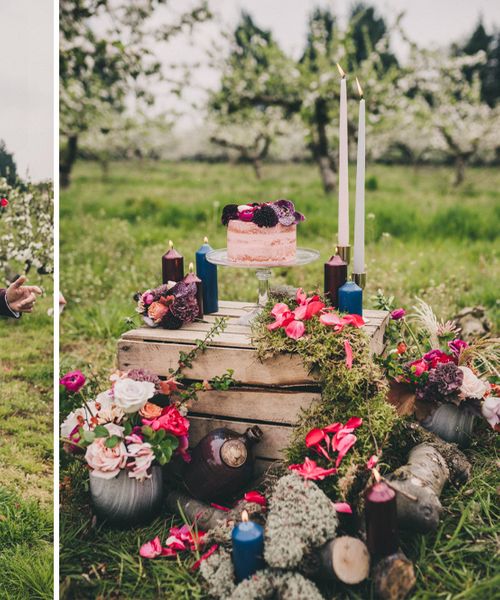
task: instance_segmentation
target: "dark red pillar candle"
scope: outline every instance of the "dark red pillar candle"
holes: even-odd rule
[[[324,264],[324,291],[331,303],[333,307],[338,308],[338,289],[347,282],[347,271],[348,265],[338,254],[331,257],[329,261]]]
[[[187,283],[196,283],[197,292],[196,296],[198,307],[198,313],[197,317],[202,319],[204,314],[203,311],[203,285],[202,281],[194,272],[194,267],[193,263],[189,263],[189,271],[184,280]]]
[[[184,278],[184,260],[182,255],[174,249],[173,242],[169,240],[169,249],[162,257],[162,280],[165,285],[168,281],[179,282]]]
[[[390,555],[397,552],[399,543],[398,536],[396,501],[396,492],[384,482],[380,481],[371,486],[365,493],[365,512],[367,543],[370,554],[374,557],[378,558]]]

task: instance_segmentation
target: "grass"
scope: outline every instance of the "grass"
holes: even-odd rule
[[[46,600],[53,597],[53,545],[52,528],[53,502],[53,318],[46,313],[52,305],[52,281],[34,276],[29,280],[45,288],[45,295],[37,304],[34,314],[23,316],[20,320],[0,319],[0,439],[0,573],[0,597],[15,600],[29,598]]]
[[[115,366],[116,340],[127,327],[126,318],[134,315],[132,293],[161,281],[160,258],[172,239],[185,256],[186,266],[207,234],[213,247],[225,246],[225,229],[218,224],[221,210],[226,203],[251,199],[290,197],[308,218],[299,230],[299,244],[319,249],[323,261],[331,254],[336,223],[336,198],[324,197],[313,165],[272,165],[265,168],[263,181],[256,182],[249,167],[190,163],[133,163],[112,165],[110,177],[102,182],[98,168],[89,162],[78,164],[72,187],[61,196],[61,288],[69,301],[61,323],[62,368],[90,368],[104,381]],[[497,296],[498,264],[497,226],[499,214],[500,171],[491,169],[469,169],[467,183],[457,191],[451,186],[452,172],[445,168],[415,169],[375,165],[369,168],[367,198],[367,301],[380,288],[408,306],[417,294],[433,305],[439,316],[449,318],[464,306],[483,304],[497,328],[500,319]],[[147,528],[118,531],[92,525],[84,471],[63,462],[65,474],[61,526],[62,598],[204,598],[198,576],[189,571],[190,564],[166,560],[144,561],[137,555],[141,543],[167,530],[172,518],[166,514]],[[497,488],[499,481],[494,437],[482,429],[475,446],[468,452],[474,465],[474,479],[458,492],[448,488],[444,494],[445,512],[439,529],[434,535],[403,537],[404,548],[417,564],[418,584],[412,597],[417,600],[495,598],[500,580],[496,564],[498,549]],[[256,296],[254,276],[245,270],[219,269],[220,297],[247,300]],[[274,270],[273,281],[292,283],[311,288],[321,283],[322,267],[319,262],[306,267]],[[350,590],[350,597],[369,598],[373,592],[367,588]],[[337,597],[347,597],[347,592],[341,589]]]

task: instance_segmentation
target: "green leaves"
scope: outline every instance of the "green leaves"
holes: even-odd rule
[[[152,444],[155,456],[160,465],[164,465],[170,461],[179,444],[178,438],[164,430],[160,430],[155,433],[153,439],[149,442]]]
[[[102,425],[97,425],[93,431],[94,431],[95,437],[100,438],[106,438],[109,436],[109,432],[107,428]]]
[[[111,449],[115,447],[121,440],[121,438],[115,435],[111,436],[105,440],[105,445],[106,447]]]

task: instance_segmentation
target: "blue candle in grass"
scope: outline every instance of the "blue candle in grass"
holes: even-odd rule
[[[362,302],[363,293],[361,288],[353,281],[347,281],[344,285],[339,288],[338,295],[338,306],[339,312],[343,312],[351,314],[356,314],[362,316],[362,308],[363,300]]]
[[[210,314],[218,311],[218,292],[217,269],[216,265],[208,262],[205,255],[213,249],[208,243],[208,239],[206,236],[202,245],[196,252],[196,268],[197,276],[202,280],[203,286],[203,305],[205,314]]]
[[[257,571],[265,566],[263,557],[264,545],[264,528],[258,524],[248,520],[248,513],[245,509],[242,513],[242,522],[236,525],[232,532],[232,555],[236,581],[239,582],[250,577]]]

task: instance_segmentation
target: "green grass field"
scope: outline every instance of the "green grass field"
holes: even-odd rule
[[[266,165],[263,180],[257,182],[248,166],[158,163],[113,164],[107,181],[102,181],[96,164],[80,163],[75,172],[72,187],[61,195],[61,288],[69,303],[61,321],[61,368],[91,368],[104,382],[115,366],[116,339],[128,326],[125,319],[134,315],[133,293],[161,282],[161,258],[171,238],[188,263],[207,234],[213,247],[225,246],[225,230],[219,223],[219,214],[226,203],[289,197],[308,218],[299,229],[299,244],[320,250],[322,261],[328,258],[333,249],[336,226],[337,199],[324,197],[315,167],[308,165]],[[452,172],[445,168],[415,169],[374,165],[367,172],[367,305],[378,288],[396,296],[401,305],[410,305],[416,295],[432,304],[439,316],[450,318],[463,306],[483,304],[491,319],[498,326],[498,238],[500,171],[491,169],[469,169],[465,186],[457,190],[451,186]],[[85,472],[63,462],[64,487],[61,523],[61,571],[63,598],[204,598],[200,582],[187,565],[165,560],[145,562],[137,555],[141,543],[165,531],[171,520],[167,515],[147,528],[121,532],[92,526],[85,483]],[[448,489],[444,496],[445,514],[437,534],[403,538],[405,549],[417,564],[418,581],[413,599],[494,599],[500,582],[497,565],[498,533],[497,487],[499,483],[497,457],[492,436],[480,436],[469,454],[474,463],[474,479],[458,492]],[[256,296],[253,275],[245,270],[219,269],[220,298],[248,300]],[[285,282],[310,288],[322,284],[322,262],[305,267],[275,270],[273,282]],[[370,588],[338,590],[336,597],[371,598]]]
[[[18,320],[0,318],[0,441],[0,573],[0,597],[15,600],[34,599],[47,600],[53,597],[53,352],[53,318],[46,313],[52,305],[52,283],[48,277],[40,278],[34,274],[30,281],[43,287],[46,294],[37,303],[35,312]]]

